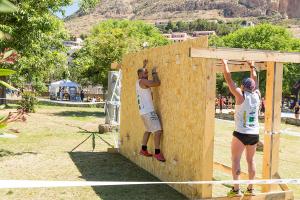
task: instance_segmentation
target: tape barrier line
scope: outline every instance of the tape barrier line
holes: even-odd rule
[[[273,179],[269,180],[233,180],[211,181],[194,181],[172,182],[136,182],[104,181],[48,181],[26,180],[0,180],[0,189],[24,188],[43,188],[66,187],[77,187],[98,186],[113,186],[136,185],[152,185],[173,184],[177,184],[200,185],[212,185],[235,184],[261,184],[259,185],[268,184],[285,184],[300,185],[300,179]]]

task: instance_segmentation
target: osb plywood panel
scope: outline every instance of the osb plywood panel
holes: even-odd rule
[[[185,42],[157,48],[149,49],[136,53],[127,55],[123,58],[122,65],[121,124],[121,145],[120,150],[122,154],[163,181],[179,181],[202,180],[208,180],[212,179],[213,153],[214,114],[215,78],[214,68],[210,60],[198,58],[189,58],[189,47],[208,47],[208,37],[202,37],[195,40],[189,40]],[[141,67],[144,59],[149,59],[148,69],[151,77],[151,71],[153,66],[157,66],[157,70],[161,81],[161,86],[152,90],[155,108],[161,119],[164,132],[162,139],[162,150],[167,161],[164,163],[158,161],[153,158],[147,158],[139,155],[139,151],[141,147],[141,142],[145,129],[138,110],[135,87],[137,78],[137,69]],[[210,186],[177,185],[173,187],[189,197],[209,197],[211,193]],[[154,153],[153,137],[151,135],[148,145],[148,149]]]

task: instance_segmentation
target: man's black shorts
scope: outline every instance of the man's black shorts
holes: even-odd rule
[[[236,131],[234,131],[233,133],[233,137],[234,136],[238,139],[245,145],[254,145],[258,143],[259,141],[259,135],[257,134],[258,135],[254,134],[246,134],[240,133]]]

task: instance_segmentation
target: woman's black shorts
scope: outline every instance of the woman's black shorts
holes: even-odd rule
[[[259,135],[250,134],[246,134],[240,133],[236,131],[234,131],[233,133],[233,137],[234,136],[238,139],[245,145],[254,145],[258,143],[259,141]]]

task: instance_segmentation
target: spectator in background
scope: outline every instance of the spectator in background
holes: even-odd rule
[[[64,94],[64,90],[63,86],[60,90],[60,101],[63,101]]]
[[[223,105],[224,101],[223,103],[223,99],[221,95],[219,95],[219,105],[220,113],[222,113]]]
[[[82,103],[84,100],[84,95],[85,97],[84,93],[84,92],[85,91],[81,90],[80,95]]]
[[[261,115],[264,115],[265,111],[265,101],[264,96],[261,100],[261,106],[260,111]]]
[[[218,106],[218,98],[215,98],[215,112],[216,114],[216,110]]]
[[[22,92],[18,89],[16,93],[17,97],[20,97],[21,93]]]
[[[294,105],[294,100],[292,98],[289,102],[289,108],[292,109],[294,108],[295,104]]]
[[[298,119],[299,119],[300,108],[299,103],[300,102],[296,102],[295,107],[294,105],[295,118]]]
[[[232,107],[233,103],[233,100],[231,96],[229,96],[228,103],[228,109],[233,109],[233,105]]]

